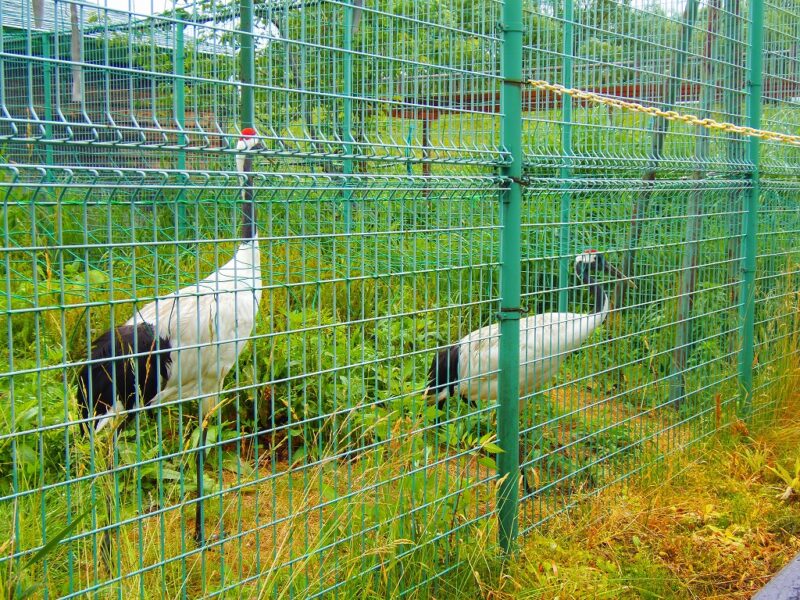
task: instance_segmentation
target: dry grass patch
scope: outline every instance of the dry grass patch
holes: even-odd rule
[[[613,487],[580,505],[577,509],[556,516],[528,538],[504,576],[481,586],[485,598],[749,598],[800,550],[800,498],[791,481],[800,450],[800,394],[793,395],[777,416],[775,423],[750,431],[738,422],[726,432],[686,453],[675,454],[626,486]]]

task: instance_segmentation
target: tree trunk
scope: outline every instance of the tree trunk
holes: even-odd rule
[[[687,0],[683,17],[678,47],[672,60],[670,71],[665,78],[662,102],[662,108],[673,111],[678,98],[685,65],[689,54],[688,49],[698,11],[698,0]],[[628,277],[634,276],[635,256],[643,225],[642,220],[648,210],[652,189],[647,184],[634,201],[631,211],[630,228],[627,251],[623,258],[622,271]],[[656,180],[657,172],[663,149],[666,135],[669,129],[669,120],[654,117],[652,133],[651,164],[641,179],[645,182],[652,182]],[[622,306],[625,289],[624,282],[619,282],[616,286],[614,296],[614,307]]]
[[[355,37],[358,32],[362,15],[363,0],[353,0],[352,4],[353,8],[352,31],[352,36]]]
[[[37,29],[43,28],[44,4],[44,0],[32,0],[32,8],[34,19],[34,24]]]
[[[79,6],[73,2],[70,6],[71,35],[72,89],[72,93],[71,98],[73,102],[80,102],[83,100],[82,69],[81,64],[83,60],[83,49],[81,25],[79,15]]]

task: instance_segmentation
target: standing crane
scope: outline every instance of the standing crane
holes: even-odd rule
[[[252,185],[252,151],[262,147],[253,128],[244,128],[237,145],[236,167],[245,180],[240,231],[241,241],[232,259],[204,279],[136,309],[132,317],[121,326],[100,335],[94,342],[86,364],[80,372],[77,398],[85,424],[99,433],[107,426],[115,426],[119,417],[127,419],[131,410],[141,406],[195,398],[200,404],[199,422],[200,433],[196,459],[197,491],[195,539],[203,545],[203,463],[209,414],[217,407],[224,378],[235,364],[253,330],[262,293],[259,246],[256,227],[256,214]]]
[[[602,285],[593,279],[593,274],[603,271],[632,285],[631,281],[607,261],[603,255],[595,250],[586,250],[576,256],[574,265],[577,278],[589,289],[594,301],[592,313],[544,313],[520,320],[520,366],[519,397],[524,398],[541,389],[554,377],[563,361],[584,343],[609,315],[609,298]],[[434,357],[429,372],[428,386],[424,393],[425,398],[435,397],[440,406],[451,396],[459,396],[473,404],[498,401],[499,339],[499,324],[493,324],[473,331],[453,345],[442,350]]]

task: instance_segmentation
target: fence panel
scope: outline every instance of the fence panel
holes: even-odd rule
[[[758,242],[759,250],[756,280],[755,311],[754,391],[756,395],[756,409],[768,415],[780,404],[781,394],[788,393],[787,368],[796,361],[798,346],[798,261],[800,257],[796,241],[800,224],[799,188],[796,182],[788,178],[779,180],[762,180],[762,187]]]
[[[717,120],[738,123],[743,119],[745,94],[746,20],[742,2],[720,0],[655,3],[629,6],[620,2],[575,2],[570,0],[554,5],[526,3],[526,40],[525,77],[550,81],[620,99]],[[690,172],[701,166],[704,170],[729,171],[744,169],[743,153],[746,142],[721,133],[596,105],[580,100],[561,101],[552,93],[530,89],[524,96],[526,160],[532,169],[568,164],[577,167],[611,169],[660,176],[677,171]],[[707,147],[703,157],[696,156],[698,143]]]
[[[4,230],[2,308],[8,365],[0,374],[0,393],[8,399],[3,443],[2,536],[14,542],[0,561],[17,586],[60,595],[209,597],[236,594],[305,596],[426,590],[438,576],[463,568],[464,535],[493,528],[495,470],[484,447],[493,436],[495,405],[437,404],[422,398],[433,356],[470,331],[491,322],[498,303],[500,164],[497,2],[461,7],[408,4],[284,2],[254,7],[255,125],[264,144],[249,163],[234,158],[243,116],[238,58],[245,52],[238,3],[198,4],[153,16],[75,2],[45,3],[46,20],[37,28],[31,6],[3,3],[2,104]],[[102,373],[116,388],[129,384],[125,363],[140,383],[159,372],[160,400],[148,405],[146,384],[131,393],[128,419],[99,429]],[[110,351],[115,362],[103,362],[92,344],[109,327],[120,342]],[[146,305],[172,306],[171,293],[185,290],[172,309],[153,317]],[[226,281],[251,281],[249,291],[225,295]],[[257,249],[248,241],[248,214],[255,216]],[[71,47],[74,15],[82,44],[80,56]],[[86,366],[101,372],[89,385],[79,375]],[[231,368],[218,395],[213,375]],[[86,412],[78,402],[83,391],[96,399]],[[146,347],[149,322],[160,336]]]
[[[736,362],[753,350],[755,415],[770,415],[798,361],[797,148],[764,141],[759,149],[743,137],[560,98],[520,85],[519,75],[746,126],[763,103],[763,128],[797,134],[799,14],[793,5],[765,0],[763,90],[754,76],[757,5],[736,0],[539,2],[524,0],[327,0],[176,2],[97,5],[76,0],[0,1],[0,195],[3,205],[0,378],[0,539],[10,540],[0,559],[3,591],[61,597],[452,596],[471,585],[471,557],[513,544],[517,517],[522,531],[729,425],[744,412],[737,402],[748,375]],[[754,299],[754,343],[742,325]]]
[[[523,226],[524,305],[531,314],[556,313],[555,319],[566,331],[566,337],[546,336],[539,359],[561,363],[556,375],[540,382],[539,389],[523,398],[522,442],[532,485],[523,513],[527,527],[533,526],[583,497],[626,477],[667,454],[692,443],[724,424],[735,410],[739,325],[738,304],[731,301],[742,282],[738,271],[731,277],[730,241],[741,242],[743,216],[736,201],[747,185],[737,180],[706,180],[701,189],[695,180],[644,182],[636,179],[531,180],[525,199]],[[630,205],[640,194],[650,194],[650,211],[643,220],[633,278],[635,285],[616,295],[615,277],[593,274],[599,285],[583,277],[578,257],[587,249],[596,250],[617,267],[625,258]],[[559,203],[566,188],[573,198],[566,224]],[[561,261],[569,262],[570,279],[566,287],[559,285]],[[565,224],[570,232],[570,244],[565,253],[558,235]],[[573,337],[586,338],[571,357]],[[566,292],[567,313],[559,310],[560,296]],[[523,325],[530,335],[539,334],[536,324]],[[687,232],[693,232],[693,243],[687,244]],[[686,253],[691,251],[692,263],[687,265]]]
[[[797,112],[797,105],[800,101],[800,57],[798,53],[800,41],[800,7],[793,3],[764,1],[764,36],[763,127],[767,130],[796,134],[800,125],[800,121]],[[772,176],[796,176],[800,154],[800,149],[796,146],[763,142],[761,168]]]
[[[457,566],[458,535],[493,514],[493,470],[479,451],[491,430],[493,407],[446,406],[441,415],[421,398],[432,353],[491,319],[497,299],[498,188],[495,178],[348,177],[347,188],[357,206],[348,227],[338,210],[344,185],[342,176],[261,175],[254,180],[262,266],[261,307],[253,332],[237,335],[244,349],[211,416],[200,412],[201,395],[184,376],[184,393],[136,411],[115,439],[105,429],[88,435],[82,428],[96,423],[76,405],[77,371],[86,364],[91,342],[104,330],[146,313],[145,305],[219,269],[234,253],[237,242],[239,180],[231,173],[18,168],[3,171],[5,212],[3,308],[8,366],[1,374],[10,412],[4,443],[3,522],[15,548],[4,559],[19,568],[66,524],[76,527],[30,576],[54,592],[119,589],[126,595],[160,588],[197,598],[242,585],[254,592],[274,586],[321,594],[346,584],[342,594],[379,583],[388,550],[406,588]],[[192,542],[198,419],[208,419],[204,498],[206,547]],[[186,341],[171,374],[191,371],[196,342]],[[182,239],[174,204],[184,205],[194,236]],[[419,561],[431,565],[428,571],[409,568]]]

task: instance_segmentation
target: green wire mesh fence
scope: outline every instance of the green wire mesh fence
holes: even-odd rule
[[[798,147],[620,112],[519,86],[520,75],[701,116],[793,134],[800,134],[800,3],[765,0],[618,1],[294,0],[185,2],[0,0],[0,196],[3,206],[0,393],[0,579],[5,595],[53,597],[422,597],[455,595],[469,583],[470,557],[480,548],[506,550],[523,531],[742,418],[770,415],[797,364],[800,306]],[[243,130],[254,126],[259,144],[249,146]],[[617,269],[604,276],[595,255]],[[94,344],[108,330],[105,356]]]

